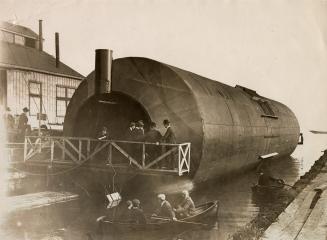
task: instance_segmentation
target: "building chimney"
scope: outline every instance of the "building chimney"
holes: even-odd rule
[[[55,54],[56,58],[56,68],[59,68],[60,64],[60,56],[59,41],[59,34],[57,31],[55,34],[55,50],[56,56]]]
[[[43,37],[42,24],[42,20],[39,20],[39,51],[43,51]]]
[[[94,80],[89,82],[88,85],[88,96],[96,95],[106,93],[110,93],[111,91],[111,79],[112,59],[112,55],[113,51],[112,50],[104,49],[96,49],[95,52],[95,73]]]

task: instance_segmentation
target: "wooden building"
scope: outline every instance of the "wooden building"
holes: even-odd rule
[[[76,88],[84,77],[74,70],[60,61],[59,56],[59,37],[56,33],[56,55],[55,57],[43,51],[42,22],[40,19],[39,26],[39,34],[26,27],[5,22],[0,23],[0,104],[9,107],[13,115],[19,115],[24,107],[30,108],[29,117],[29,122],[32,128],[37,128],[40,123],[54,129],[62,128],[67,106]],[[39,122],[39,115],[41,120]]]

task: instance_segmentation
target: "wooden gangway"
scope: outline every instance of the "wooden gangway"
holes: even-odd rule
[[[5,207],[3,205],[3,211],[10,213],[11,212],[22,211],[49,206],[54,204],[70,202],[76,200],[80,197],[78,195],[73,193],[67,192],[59,192],[45,191],[43,192],[31,193],[27,194],[9,197],[6,198],[6,203],[7,203]]]
[[[40,137],[34,136],[26,136],[24,144],[24,155],[23,159],[25,164],[44,165],[50,165],[56,167],[72,168],[77,167],[96,169],[102,171],[113,171],[120,173],[151,174],[168,174],[181,176],[190,172],[190,153],[191,143],[181,143],[175,144],[142,142],[118,140],[103,140],[81,137],[56,137],[44,136]]]

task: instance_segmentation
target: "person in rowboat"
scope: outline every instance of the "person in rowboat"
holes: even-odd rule
[[[272,177],[268,175],[263,173],[264,172],[260,172],[259,178],[258,181],[258,185],[261,186],[271,186],[280,185],[284,185],[284,181],[281,179],[277,179]]]
[[[140,206],[140,201],[138,199],[134,199],[132,202],[132,209],[131,214],[132,220],[134,223],[141,224],[146,224],[146,218],[144,214],[143,210]]]
[[[159,218],[163,217],[164,218],[168,218],[175,221],[177,220],[175,216],[175,214],[172,208],[170,203],[166,200],[166,198],[165,194],[158,194],[157,196],[159,204],[160,204],[159,208],[156,210],[154,214],[152,214],[153,217],[157,217]]]
[[[181,218],[186,217],[193,215],[195,210],[195,206],[193,201],[191,197],[190,198],[189,193],[187,190],[183,190],[182,193],[183,199],[179,205],[175,208],[173,209]]]
[[[119,217],[118,217],[119,219],[127,222],[131,222],[132,220],[132,211],[133,205],[131,200],[127,200],[126,202],[126,206],[124,206],[124,208],[119,211]]]

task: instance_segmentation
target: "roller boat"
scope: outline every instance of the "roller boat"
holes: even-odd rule
[[[163,231],[167,230],[171,233],[180,231],[185,229],[197,227],[213,227],[217,223],[218,211],[218,201],[213,201],[197,206],[195,210],[193,215],[188,217],[182,218],[175,221],[169,219],[165,217],[155,216],[157,217],[149,217],[147,224],[141,224],[118,220],[110,220],[104,217],[100,217],[98,221],[99,223],[99,227],[103,232],[110,231],[128,232],[133,231],[153,232],[154,231]]]

